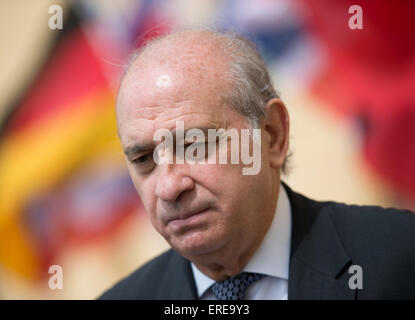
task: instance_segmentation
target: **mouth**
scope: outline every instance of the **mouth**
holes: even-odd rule
[[[197,223],[200,218],[206,213],[208,212],[210,208],[209,207],[198,211],[195,211],[179,215],[180,216],[168,220],[167,224],[172,226],[175,228],[179,228],[190,225],[193,223]]]

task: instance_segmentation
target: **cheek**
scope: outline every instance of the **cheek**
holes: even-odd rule
[[[200,185],[216,197],[216,203],[219,208],[226,212],[233,209],[240,201],[238,198],[245,193],[244,189],[249,187],[250,179],[242,175],[242,167],[239,165],[234,165],[228,164],[224,165],[216,164],[207,164],[203,165],[196,165],[191,169],[191,174],[196,183]]]
[[[228,181],[229,171],[225,169],[226,165],[210,164],[197,164],[191,166],[190,175],[195,182],[200,185],[211,193],[216,197],[220,199],[227,189],[226,184],[227,179]]]
[[[148,214],[151,216],[155,215],[156,198],[154,194],[154,179],[149,178],[147,179],[142,179],[136,174],[134,169],[130,165],[128,169],[133,183],[136,190]]]
[[[131,180],[135,188],[135,189],[140,197],[141,199],[142,197],[142,188],[140,188],[141,184],[140,180],[136,174],[134,169],[132,165],[127,165],[127,166]]]

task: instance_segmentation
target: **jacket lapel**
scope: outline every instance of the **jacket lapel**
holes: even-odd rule
[[[353,299],[355,296],[355,291],[351,290],[348,285],[348,268],[351,264],[351,260],[346,253],[339,238],[331,217],[332,209],[330,206],[308,199],[292,191],[288,186],[284,184],[286,190],[290,200],[292,212],[292,231],[290,261],[288,299]]]
[[[160,277],[163,277],[162,281],[163,285],[158,292],[156,299],[163,300],[190,300],[197,299],[197,291],[193,275],[189,261],[175,252],[174,250],[170,250],[170,257],[165,273]]]

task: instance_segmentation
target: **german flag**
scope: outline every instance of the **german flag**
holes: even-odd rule
[[[47,275],[47,271],[59,252],[69,243],[90,240],[115,229],[128,215],[140,206],[139,200],[123,166],[122,152],[116,135],[115,96],[103,71],[101,60],[91,46],[79,20],[72,13],[66,20],[64,29],[57,38],[54,47],[40,72],[26,93],[9,115],[1,131],[0,152],[0,263],[30,279],[40,279]]]

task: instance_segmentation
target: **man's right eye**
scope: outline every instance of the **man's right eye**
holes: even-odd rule
[[[148,154],[143,155],[131,161],[136,164],[145,164],[149,162],[151,160],[152,162],[153,158],[152,160],[152,154],[148,153]]]
[[[147,173],[151,171],[154,167],[155,163],[153,159],[153,155],[152,153],[148,153],[148,154],[143,155],[133,160],[132,161],[132,162],[135,166],[139,172],[143,173]]]
[[[139,164],[146,163],[149,159],[150,161],[150,157],[147,153],[146,155],[141,156],[133,160],[132,162]]]

